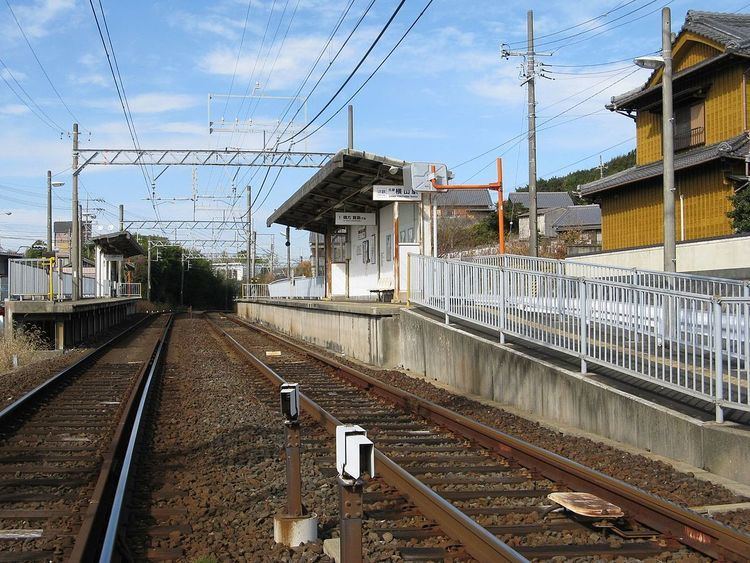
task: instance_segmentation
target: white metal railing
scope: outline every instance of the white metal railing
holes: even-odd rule
[[[466,256],[461,259],[476,263],[528,271],[559,274],[566,276],[617,282],[659,289],[721,297],[750,297],[750,283],[722,278],[656,271],[595,264],[576,261],[551,259],[509,254],[495,255],[486,256]]]
[[[117,283],[117,297],[141,297],[141,283]]]
[[[270,297],[268,288],[268,284],[259,284],[243,284],[242,287],[242,295],[241,293],[243,299],[252,298],[266,298]]]
[[[30,299],[43,300],[63,300],[72,298],[72,273],[64,272],[61,261],[56,261],[45,258],[39,259],[9,259],[8,292],[8,298],[12,300],[26,300]],[[97,296],[97,283],[95,278],[83,276],[81,290],[83,298],[92,298]]]
[[[324,281],[323,277],[300,277],[296,278],[278,280],[268,284],[269,297],[273,298],[312,299],[320,299],[325,296]]]
[[[589,361],[716,404],[716,420],[723,421],[723,408],[750,410],[750,297],[720,297],[628,283],[613,279],[573,277],[549,271],[446,260],[414,254],[410,256],[410,302],[441,312],[447,321],[458,319],[499,332],[501,342],[510,335],[579,357],[583,374]]]

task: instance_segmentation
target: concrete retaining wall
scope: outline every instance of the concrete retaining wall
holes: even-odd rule
[[[371,364],[388,368],[400,365],[400,331],[398,307],[380,307],[373,305],[338,303],[294,301],[269,301],[259,300],[237,302],[237,313],[242,318],[267,325],[285,334]]]
[[[414,310],[403,310],[400,317],[402,340],[402,364],[404,368],[427,376],[466,392],[525,410],[549,421],[571,426],[678,460],[745,484],[750,484],[750,430],[730,423],[703,422],[592,380],[584,376],[452,326],[447,326]]]

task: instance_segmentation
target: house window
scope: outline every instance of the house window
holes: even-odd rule
[[[332,238],[332,245],[333,251],[332,262],[337,263],[341,263],[345,262],[347,258],[346,254],[347,242],[347,227],[338,228]]]
[[[675,119],[674,134],[674,150],[680,150],[705,144],[705,118],[704,103],[700,102],[692,105],[685,105],[675,108],[674,115]]]

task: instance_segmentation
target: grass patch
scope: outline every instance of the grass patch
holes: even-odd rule
[[[3,334],[0,338],[0,372],[8,371],[13,368],[13,357],[17,357],[18,365],[25,365],[33,361],[35,357],[40,350],[48,348],[48,342],[39,328],[33,327],[23,327],[15,329],[13,338],[9,339]]]

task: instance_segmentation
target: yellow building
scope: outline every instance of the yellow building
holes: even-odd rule
[[[730,198],[735,189],[746,184],[748,172],[748,93],[750,74],[750,15],[689,11],[684,26],[673,42],[673,76],[676,213],[676,241],[719,237],[733,234],[728,212],[732,209]],[[606,108],[633,118],[636,124],[637,154],[635,167],[581,186],[581,194],[599,203],[602,211],[602,249],[606,251],[659,244],[663,244],[662,139],[661,69],[655,71],[642,87],[614,98]]]

